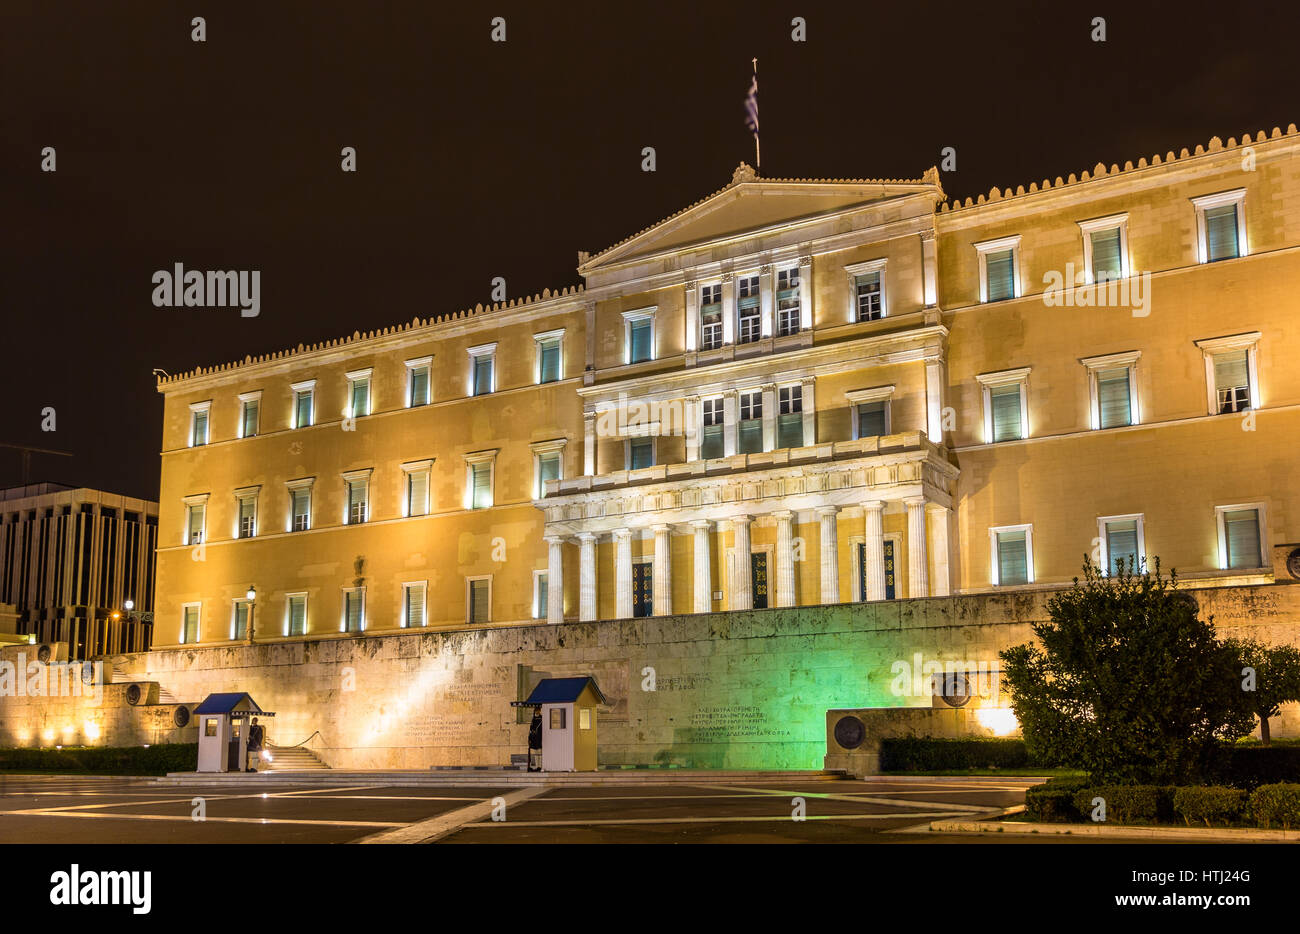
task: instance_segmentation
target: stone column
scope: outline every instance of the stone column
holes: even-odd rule
[[[548,547],[547,608],[547,623],[557,624],[563,622],[563,538],[559,536],[548,535],[544,537]]]
[[[685,347],[688,353],[698,350],[700,336],[699,297],[698,283],[690,278],[686,283],[685,320],[686,333]]]
[[[694,520],[691,524],[694,531],[694,556],[693,609],[694,613],[706,613],[712,611],[712,595],[710,549],[710,528],[711,524],[709,520]]]
[[[765,338],[771,338],[774,333],[774,296],[773,271],[771,265],[762,265],[760,272],[760,314],[761,336]]]
[[[915,598],[928,596],[928,564],[926,541],[925,501],[923,497],[915,497],[905,500],[908,523],[909,596]]]
[[[800,302],[801,318],[800,329],[804,331],[811,330],[813,326],[813,286],[812,282],[813,266],[812,256],[804,256],[799,258],[800,274]]]
[[[661,524],[653,527],[655,537],[654,542],[653,585],[653,613],[657,616],[671,615],[672,611],[671,531],[670,525]]]
[[[779,607],[795,606],[795,581],[792,549],[793,515],[789,510],[772,514],[777,521],[777,543],[775,555],[776,571],[776,582],[775,605]]]
[[[811,377],[801,380],[803,435],[803,446],[810,446],[815,445],[817,441],[816,436],[815,380]]]
[[[631,543],[631,532],[627,529],[619,529],[614,531],[616,550],[615,568],[616,572],[616,617],[620,619],[630,618],[633,614],[633,593]]]
[[[595,474],[597,460],[596,437],[596,412],[584,412],[584,474],[591,477]]]
[[[596,534],[589,532],[578,533],[580,545],[580,604],[579,619],[584,622],[595,621],[597,617],[596,546]]]
[[[738,448],[738,429],[737,425],[738,413],[738,395],[736,390],[727,390],[723,395],[724,421],[723,433],[724,439],[724,456],[730,457],[736,455]]]
[[[942,358],[926,359],[925,369],[926,375],[927,437],[933,444],[944,444],[943,422],[944,392],[946,379],[944,364]]]
[[[923,300],[926,308],[933,308],[937,303],[937,258],[935,231],[932,229],[921,232],[923,276]]]
[[[949,545],[949,518],[951,514],[950,509],[931,502],[926,508],[929,534],[933,552],[934,577],[931,588],[933,596],[951,596],[951,567]]]
[[[768,383],[761,386],[762,413],[763,451],[772,451],[776,449],[777,402],[777,388],[775,384]]]
[[[837,520],[838,506],[823,506],[816,509],[820,524],[821,603],[826,605],[840,603],[838,570],[839,564],[837,533]]]
[[[722,278],[721,303],[722,307],[723,345],[730,345],[735,343],[736,286],[734,273],[725,273]]]
[[[688,396],[683,399],[686,458],[689,463],[700,459],[700,454],[703,426],[701,397],[697,395]]]
[[[732,596],[732,610],[752,610],[752,585],[750,561],[750,524],[753,518],[746,515],[733,518],[732,523],[734,534],[733,554],[734,558]]]
[[[866,564],[865,572],[866,588],[864,599],[872,601],[885,599],[886,593],[885,575],[883,561],[883,512],[884,504],[879,500],[864,502],[865,521],[864,560]]]

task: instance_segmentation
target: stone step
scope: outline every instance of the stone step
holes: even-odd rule
[[[621,769],[566,773],[523,772],[502,767],[480,769],[396,770],[336,770],[328,769],[278,772],[271,770],[252,775],[237,773],[171,773],[155,781],[165,784],[225,783],[286,781],[309,784],[327,784],[348,783],[399,786],[475,786],[488,787],[543,784],[554,785],[590,786],[610,784],[652,784],[729,782],[762,783],[801,783],[842,781],[848,777],[841,771],[809,770],[758,771],[753,770]]]

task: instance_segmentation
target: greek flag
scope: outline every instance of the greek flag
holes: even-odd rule
[[[759,124],[757,95],[758,91],[756,74],[752,77],[751,85],[745,100],[746,120],[746,125],[753,133],[757,141],[759,134]]]

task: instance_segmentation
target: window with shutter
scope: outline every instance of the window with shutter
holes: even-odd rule
[[[778,417],[778,448],[794,448],[803,446],[802,386],[792,386],[779,388],[778,393],[779,412]]]
[[[630,353],[630,362],[634,363],[651,360],[652,356],[653,328],[653,321],[648,318],[631,321],[629,327]]]
[[[1213,355],[1213,364],[1215,383],[1218,401],[1218,411],[1222,413],[1242,411],[1251,407],[1249,383],[1247,349]]]
[[[409,405],[412,407],[428,405],[429,400],[430,368],[427,364],[410,368],[410,396]]]
[[[364,589],[345,590],[345,615],[344,624],[346,632],[361,632],[364,627]]]
[[[406,584],[404,588],[404,624],[406,628],[422,627],[426,626],[426,591],[427,585],[423,582]]]
[[[716,349],[722,346],[723,337],[721,293],[721,284],[711,284],[701,287],[700,292],[701,349],[706,350]]]
[[[539,573],[534,576],[536,590],[534,604],[535,608],[534,619],[546,619],[548,614],[548,573]]]
[[[296,488],[291,491],[292,501],[292,531],[306,531],[310,526],[310,490],[306,488]]]
[[[245,496],[238,499],[238,533],[240,538],[249,538],[255,535],[256,499],[250,496]]]
[[[471,480],[473,488],[472,493],[471,508],[478,509],[492,507],[492,488],[491,477],[492,465],[488,463],[476,463],[471,466]]]
[[[858,404],[857,409],[857,435],[858,439],[883,436],[889,433],[888,418],[888,401],[883,400]]]
[[[1121,232],[1119,227],[1090,231],[1093,281],[1098,282],[1122,278]]]
[[[723,407],[723,399],[709,399],[702,402],[703,415],[703,430],[700,455],[703,459],[719,458],[724,456],[725,448],[724,444]]]
[[[1028,562],[1026,532],[1022,531],[997,532],[997,555],[999,574],[999,585],[1011,585],[1028,583]]]
[[[742,393],[739,398],[740,415],[738,429],[738,453],[759,453],[763,452],[762,399],[762,392]]]
[[[986,273],[987,296],[986,300],[990,302],[1013,298],[1015,294],[1014,265],[1014,248],[997,251],[991,251],[984,254]]]
[[[782,336],[797,333],[801,327],[800,276],[800,268],[795,266],[787,269],[779,270],[777,274],[777,335]]]
[[[561,461],[559,453],[538,454],[538,487],[536,495],[540,497],[545,495],[547,481],[560,479],[560,473]]]
[[[301,390],[295,393],[295,415],[294,428],[303,428],[311,425],[313,417],[313,392],[309,390]]]
[[[649,437],[629,439],[629,469],[634,470],[654,466],[654,439]]]
[[[540,366],[540,383],[547,383],[556,381],[561,378],[561,341],[557,338],[539,342]]]
[[[1138,528],[1136,520],[1118,520],[1106,522],[1106,541],[1108,564],[1107,572],[1112,574],[1131,569],[1135,573],[1140,573],[1142,568],[1142,558],[1139,553]]]
[[[350,413],[352,417],[361,417],[370,414],[370,382],[368,377],[350,380]]]
[[[190,505],[188,508],[189,512],[188,523],[188,538],[186,544],[193,545],[202,543],[204,536],[205,505]]]
[[[208,412],[204,410],[193,412],[192,423],[192,427],[191,446],[197,446],[206,445],[208,442]]]
[[[755,342],[761,338],[760,283],[760,276],[751,276],[738,279],[738,343]]]
[[[1132,414],[1129,367],[1113,368],[1096,372],[1097,392],[1099,411],[1099,427],[1107,428],[1132,425]]]
[[[476,396],[489,394],[493,391],[494,361],[494,356],[490,354],[480,354],[473,357],[474,374],[473,389]]]
[[[1207,261],[1211,262],[1223,259],[1235,258],[1240,255],[1238,236],[1238,204],[1228,204],[1204,209],[1204,217]]]
[[[357,524],[364,523],[367,519],[367,503],[368,481],[361,479],[346,481],[347,487],[348,513],[347,524]]]
[[[199,639],[200,607],[196,606],[186,606],[183,610],[183,624],[181,642],[187,644],[197,643]]]
[[[286,616],[287,634],[291,636],[306,634],[306,604],[307,598],[306,594],[295,594],[287,596],[287,609]]]
[[[1257,509],[1226,511],[1223,515],[1225,542],[1227,553],[1227,567],[1236,569],[1257,568],[1263,566],[1259,520],[1259,513]]]
[[[470,623],[485,623],[490,622],[490,579],[477,579],[469,581],[469,598],[468,617]]]
[[[256,436],[259,428],[259,416],[260,404],[258,400],[248,400],[243,403],[242,414],[242,424],[241,437],[248,438]]]
[[[407,516],[422,516],[428,513],[429,472],[425,470],[415,470],[407,472]]]
[[[1023,439],[1021,391],[1023,386],[1016,384],[993,387],[989,389],[992,423],[993,442]]]
[[[247,600],[235,600],[231,636],[232,640],[241,640],[247,638],[248,621],[250,606]]]

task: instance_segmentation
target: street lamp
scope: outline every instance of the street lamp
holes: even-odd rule
[[[254,607],[256,596],[255,586],[251,584],[245,594],[249,604],[248,613],[248,629],[247,636],[249,644],[254,643]]]

